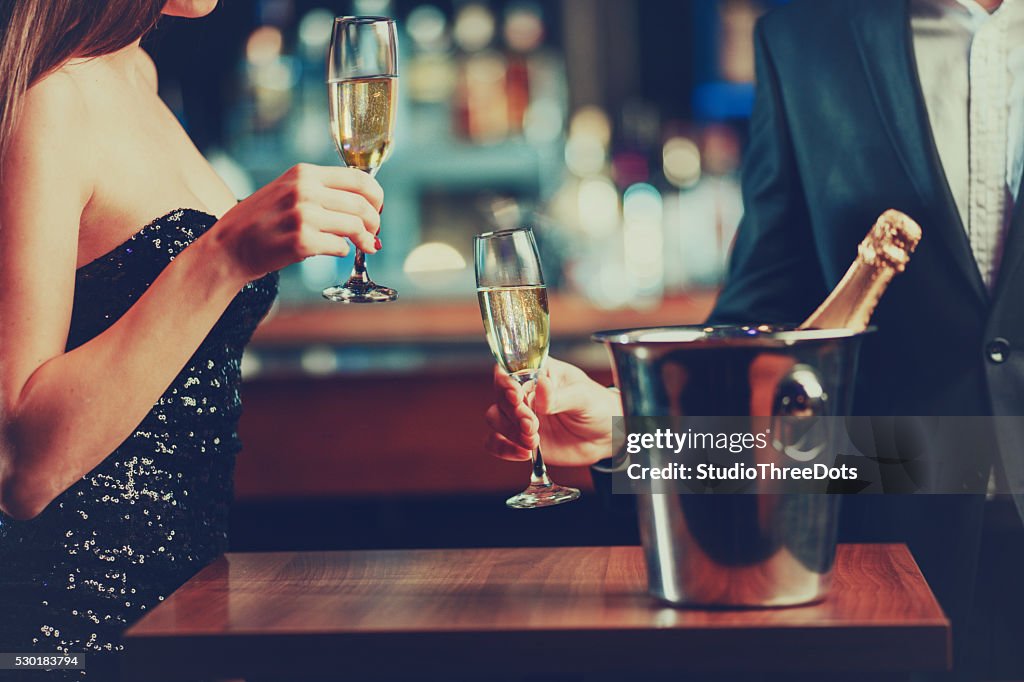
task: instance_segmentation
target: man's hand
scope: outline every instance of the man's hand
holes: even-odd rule
[[[564,466],[588,466],[612,455],[611,437],[612,417],[623,414],[619,394],[593,381],[580,368],[551,358],[535,384],[527,389],[497,366],[494,373],[495,404],[487,410],[486,419],[492,430],[485,447],[493,456],[513,461],[530,460],[532,449],[541,446],[546,463]]]

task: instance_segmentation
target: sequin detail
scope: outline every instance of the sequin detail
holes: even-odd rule
[[[17,521],[0,513],[0,652],[85,652],[88,656],[87,674],[68,673],[65,678],[106,680],[104,669],[114,670],[122,631],[227,548],[227,525],[238,439],[240,364],[243,349],[277,293],[277,277],[274,273],[244,286],[184,368],[133,433],[97,467],[61,495],[35,520]],[[68,351],[85,343],[112,325],[137,301],[168,264],[215,223],[213,215],[183,208],[153,221],[115,249],[77,270]]]

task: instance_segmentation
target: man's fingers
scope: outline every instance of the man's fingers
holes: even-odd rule
[[[526,393],[521,385],[496,365],[494,371],[494,387],[498,405],[510,420],[525,416],[532,416],[532,412],[527,406],[524,412],[522,408],[526,405]]]
[[[508,420],[515,422],[523,422],[524,428],[534,431],[539,427],[539,420],[522,394],[509,388],[498,394],[496,404],[498,408]]]
[[[535,413],[539,415],[543,415],[556,414],[559,402],[555,394],[554,385],[548,374],[545,372],[539,375],[535,383],[534,393],[532,399],[532,406]]]
[[[533,409],[539,415],[551,415],[569,413],[585,415],[595,409],[593,394],[591,390],[594,385],[591,381],[574,381],[560,384],[556,389],[552,380],[547,376],[541,376],[537,382],[536,394],[532,402]]]
[[[485,449],[492,455],[499,458],[511,461],[525,461],[531,459],[531,454],[530,450],[520,447],[511,442],[499,434],[495,433],[491,433],[488,437],[485,443]]]
[[[522,395],[523,391],[522,386],[514,379],[497,365],[493,367],[494,387],[497,389],[504,389],[509,388],[515,390]]]
[[[536,419],[510,417],[493,404],[485,414],[485,418],[491,429],[523,448],[535,447],[539,440]]]

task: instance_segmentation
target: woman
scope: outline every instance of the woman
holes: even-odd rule
[[[114,680],[120,632],[226,548],[227,515],[237,441],[239,362],[243,346],[275,297],[277,269],[316,254],[347,255],[350,240],[369,253],[376,253],[382,190],[367,174],[342,168],[298,166],[238,204],[156,95],[156,70],[138,42],[163,14],[197,18],[212,11],[217,0],[0,0],[0,459],[0,652],[85,652],[90,679]]]

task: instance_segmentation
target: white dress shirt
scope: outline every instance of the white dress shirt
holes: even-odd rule
[[[1024,168],[1024,0],[1003,0],[1003,4],[991,14],[974,0],[911,0],[911,22],[915,55],[929,119],[942,165],[984,283],[991,289],[996,279],[1006,235]]]

